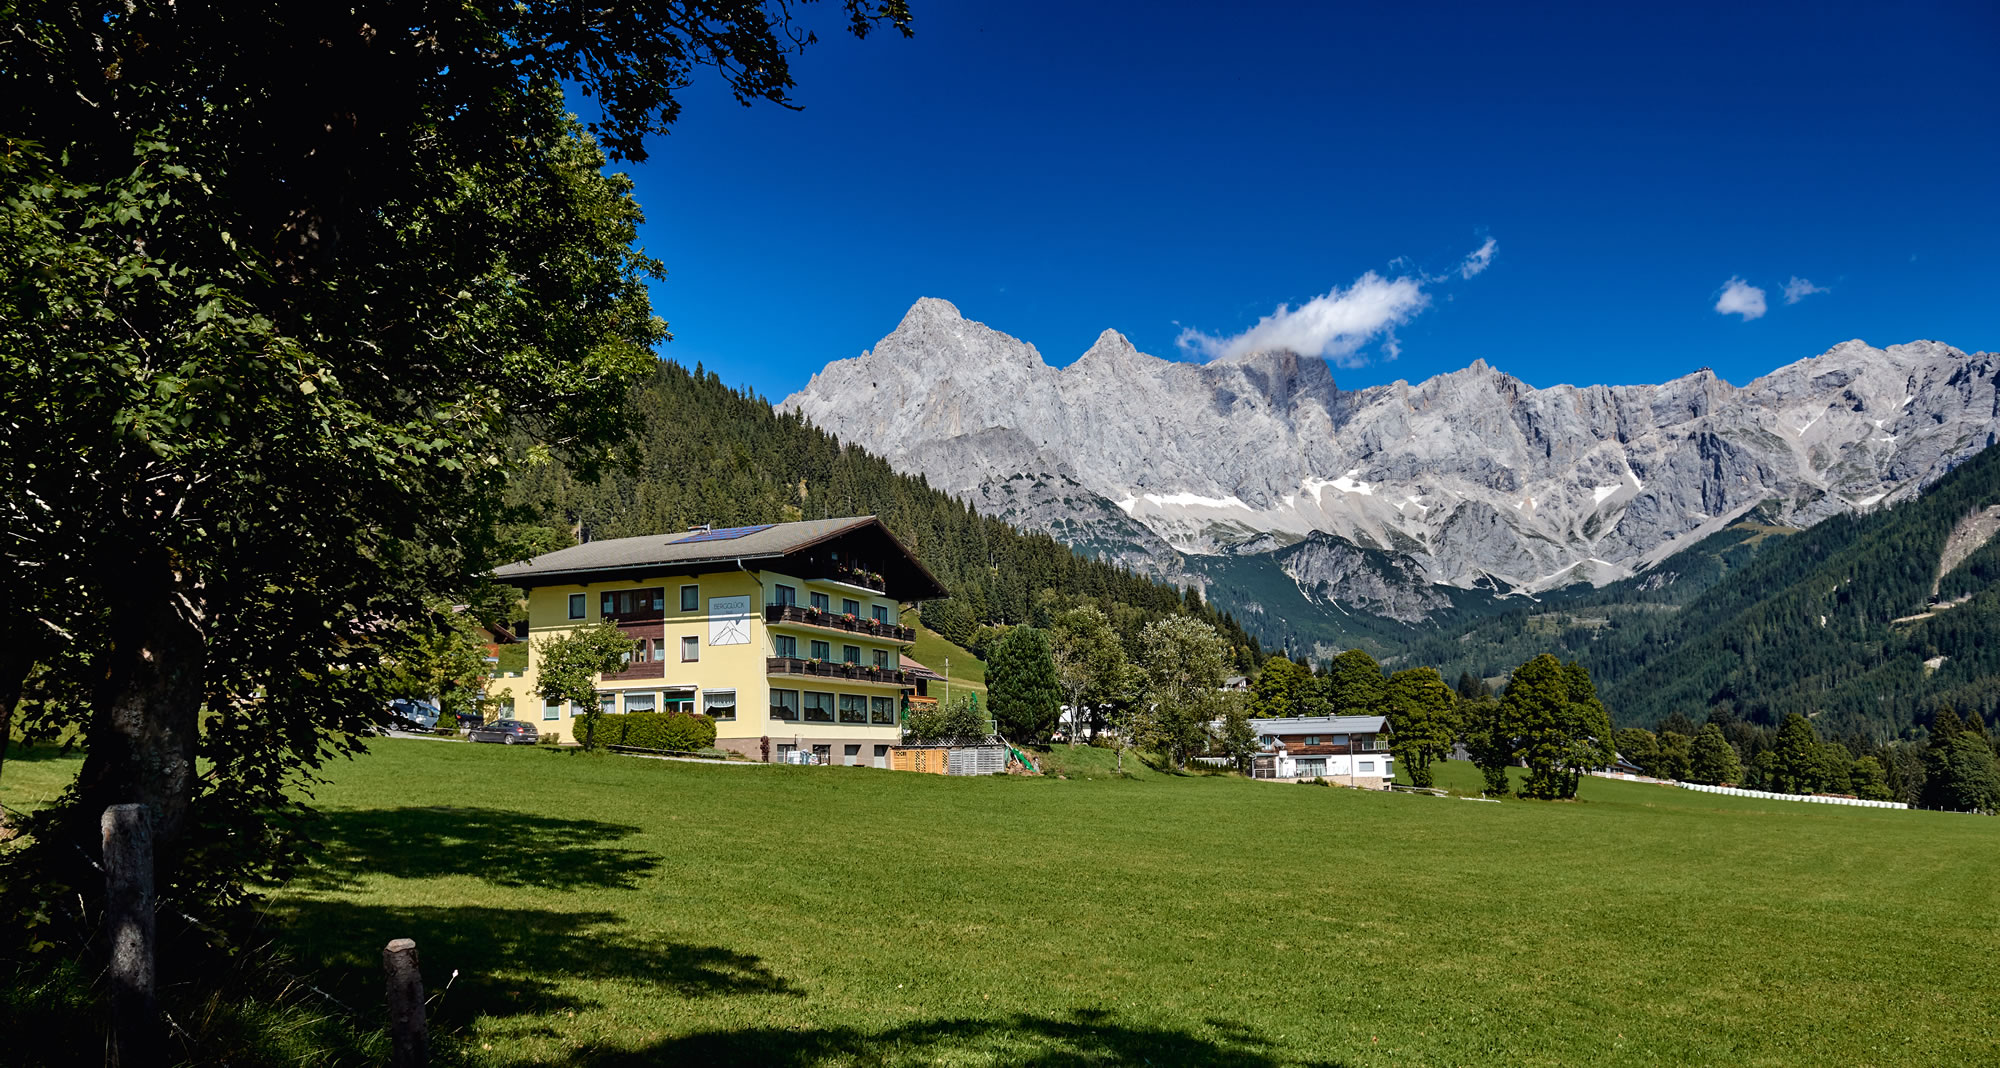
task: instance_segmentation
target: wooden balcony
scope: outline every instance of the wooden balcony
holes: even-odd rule
[[[912,627],[883,623],[872,618],[830,613],[805,606],[792,605],[767,605],[763,611],[766,624],[791,624],[879,639],[900,644],[912,644],[916,637]]]
[[[881,573],[863,568],[834,564],[825,568],[819,577],[825,580],[860,587],[878,593],[886,593],[886,584]]]
[[[767,662],[767,675],[794,676],[900,686],[914,685],[915,680],[911,673],[900,669],[891,669],[834,661],[819,661],[787,657],[768,657]]]

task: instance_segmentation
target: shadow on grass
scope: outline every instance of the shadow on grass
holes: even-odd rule
[[[544,1015],[593,1006],[565,989],[572,980],[607,980],[655,987],[660,995],[681,998],[751,995],[804,996],[802,992],[755,957],[720,947],[693,945],[626,934],[622,917],[606,912],[559,912],[519,908],[486,909],[367,905],[341,901],[303,900],[276,912],[287,948],[328,991],[370,1019],[380,1019],[384,1001],[381,954],[388,940],[414,938],[427,993],[449,989],[433,1003],[433,1025],[461,1026],[476,1016]]]
[[[1063,1068],[1125,1064],[1237,1066],[1241,1068],[1276,1068],[1281,1065],[1336,1068],[1337,1061],[1299,1059],[1279,1054],[1269,1041],[1238,1022],[1207,1020],[1212,1037],[1184,1029],[1139,1026],[1121,1022],[1114,1014],[1101,1010],[1078,1010],[1066,1016],[1025,1014],[996,1019],[951,1019],[920,1022],[880,1031],[837,1028],[791,1030],[768,1028],[697,1033],[634,1050],[581,1050],[558,1063],[596,1068],[633,1068],[653,1064],[753,1065],[798,1068],[828,1064],[893,1068],[969,1060],[1035,1068]]]
[[[311,890],[352,889],[359,874],[382,874],[411,880],[465,874],[505,887],[571,890],[589,887],[632,890],[659,862],[657,855],[610,844],[637,832],[638,827],[585,820],[552,818],[499,809],[455,807],[409,807],[324,813],[307,831],[322,846],[319,863],[299,877],[298,885]]]

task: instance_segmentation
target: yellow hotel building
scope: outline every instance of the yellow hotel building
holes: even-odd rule
[[[717,745],[759,760],[781,761],[795,753],[812,754],[834,764],[888,767],[889,748],[899,742],[902,698],[917,689],[920,676],[904,668],[901,655],[914,641],[914,630],[900,624],[901,606],[946,596],[947,592],[878,519],[864,516],[588,542],[500,568],[494,577],[527,591],[529,659],[522,676],[493,680],[488,693],[513,707],[512,717],[532,721],[570,741],[580,736],[574,707],[545,702],[536,694],[537,641],[601,622],[612,622],[634,641],[635,651],[624,670],[600,678],[598,699],[608,713],[681,710],[709,715],[717,722]]]

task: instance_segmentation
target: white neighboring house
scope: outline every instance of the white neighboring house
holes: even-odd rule
[[[1285,780],[1323,778],[1345,785],[1384,790],[1394,777],[1393,759],[1389,753],[1385,716],[1331,716],[1249,720],[1262,749],[1252,760],[1253,778]]]

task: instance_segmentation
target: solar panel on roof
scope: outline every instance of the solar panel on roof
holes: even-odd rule
[[[774,524],[759,525],[718,529],[694,533],[668,542],[669,545],[734,540],[771,528]]]

